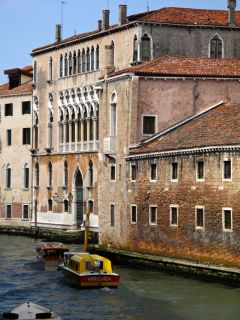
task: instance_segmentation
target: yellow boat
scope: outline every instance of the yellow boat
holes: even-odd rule
[[[64,253],[65,259],[64,263],[59,266],[64,275],[72,284],[76,285],[81,288],[90,288],[111,287],[116,288],[119,284],[119,275],[112,272],[112,268],[110,260],[104,257],[94,254],[86,253],[81,253],[68,252]]]

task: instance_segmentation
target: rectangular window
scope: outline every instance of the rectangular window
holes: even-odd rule
[[[31,114],[31,102],[29,101],[23,101],[22,104],[22,112],[23,116],[25,114]]]
[[[232,171],[231,160],[224,160],[224,167],[223,178],[227,180],[231,179],[232,177]]]
[[[111,165],[110,168],[110,177],[111,181],[116,181],[116,166],[115,165]]]
[[[112,204],[110,206],[110,223],[111,227],[114,227],[115,225],[115,206],[116,205]]]
[[[226,231],[232,231],[232,209],[230,208],[223,208],[223,230]]]
[[[7,146],[11,146],[12,144],[12,131],[13,130],[9,129],[7,131],[6,141],[7,139]]]
[[[157,166],[154,162],[154,164],[151,164],[151,170],[150,174],[151,178],[151,181],[155,181],[157,178]]]
[[[6,217],[7,219],[11,219],[12,217],[12,206],[10,205],[6,205]]]
[[[204,207],[196,207],[196,219],[195,224],[196,222],[196,228],[198,229],[202,229],[204,226]]]
[[[131,164],[131,181],[136,181],[136,173],[137,169],[136,171],[136,165],[135,164]]]
[[[29,188],[29,169],[30,168],[26,167],[24,169],[24,188],[27,189]]]
[[[13,104],[11,103],[7,103],[9,104],[5,104],[5,116],[12,116],[13,114]]]
[[[174,162],[173,164],[172,162],[172,169],[171,176],[171,180],[178,180],[178,163]]]
[[[31,134],[31,129],[29,128],[23,128],[22,133],[22,141],[23,145],[27,145],[31,144],[31,140],[30,136]]]
[[[178,207],[176,206],[170,206],[170,225],[173,226],[178,226]]]
[[[204,180],[204,161],[197,161],[197,180]]]
[[[135,205],[131,205],[131,222],[132,224],[136,224],[137,222],[137,206]]]
[[[155,133],[156,133],[156,116],[145,116],[147,115],[143,116],[143,135],[151,135]]]
[[[149,209],[149,221],[150,225],[156,225],[157,223],[157,206],[150,206]]]
[[[24,220],[28,220],[29,218],[29,205],[24,204],[22,207],[22,216]]]

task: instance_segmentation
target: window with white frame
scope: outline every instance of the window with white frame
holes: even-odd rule
[[[136,181],[137,168],[135,163],[132,163],[130,167],[130,175],[131,181]]]
[[[171,165],[171,180],[173,181],[177,181],[178,179],[178,164],[177,162],[173,162]]]
[[[195,223],[196,229],[203,229],[204,227],[204,207],[202,206],[196,206],[195,209]]]
[[[197,160],[196,167],[196,179],[199,181],[203,181],[204,179],[204,162],[203,160],[199,160],[198,162]]]
[[[28,164],[25,164],[24,167],[23,172],[24,170],[23,175],[23,187],[26,189],[30,188],[29,187],[29,168]]]
[[[232,231],[233,227],[232,214],[232,208],[223,208],[222,213],[222,217],[223,231]]]
[[[22,207],[22,219],[24,220],[28,220],[29,218],[29,205],[27,204],[23,204]]]
[[[6,188],[9,189],[11,188],[11,167],[9,163],[6,168]]]
[[[232,178],[232,163],[230,159],[227,159],[223,161],[223,179],[226,180],[231,180]]]
[[[12,205],[8,204],[6,204],[6,219],[11,219],[12,217]]]
[[[136,224],[137,222],[137,205],[131,205],[131,222],[132,224]]]
[[[157,116],[147,115],[143,115],[142,120],[142,125],[143,135],[151,135],[156,133],[156,122]]]
[[[177,205],[171,205],[170,208],[170,225],[173,226],[178,226],[178,213],[179,215],[178,210],[179,212],[178,207]]]
[[[150,168],[150,180],[152,181],[156,181],[157,179],[157,164],[155,163],[151,163]]]
[[[149,224],[152,225],[156,225],[157,223],[157,206],[155,205],[150,205],[149,208]]]
[[[116,165],[114,164],[113,163],[110,167],[110,180],[112,181],[116,181]]]
[[[115,204],[110,204],[110,223],[111,227],[114,227],[115,225]]]

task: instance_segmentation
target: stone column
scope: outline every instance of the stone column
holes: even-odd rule
[[[87,120],[87,147],[88,145],[87,149],[90,150],[90,117],[88,117]]]
[[[75,127],[75,151],[77,151],[78,136],[78,125],[79,121],[76,119],[74,123]]]
[[[73,151],[71,150],[72,144],[72,122],[73,124],[72,120],[69,120],[68,124],[69,122],[69,151]]]
[[[65,119],[62,123],[63,125],[63,152],[67,151],[66,150],[66,132],[67,122]]]
[[[93,150],[96,150],[97,148],[97,142],[96,144],[97,140],[97,122],[98,118],[96,117],[94,117],[93,120]]]
[[[84,145],[83,147],[84,141],[84,118],[81,118],[80,122],[81,124],[81,151],[85,150],[84,149]]]

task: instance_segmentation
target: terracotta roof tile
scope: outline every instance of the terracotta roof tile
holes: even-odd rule
[[[160,9],[128,16],[128,23],[129,25],[135,22],[140,22],[145,23],[150,22],[172,24],[195,25],[217,26],[222,27],[228,27],[228,10],[211,10],[203,9],[181,8],[168,7]],[[103,33],[103,31],[96,30],[84,33],[72,36],[64,39],[59,42],[54,42],[38,48],[33,49],[32,53],[53,47],[56,47],[67,42],[71,42],[85,38],[89,36],[97,35]],[[236,11],[236,26],[240,27],[240,11]],[[116,24],[110,26],[108,30],[112,30],[116,28],[121,28],[123,27]]]
[[[109,75],[109,77],[118,75],[126,73],[133,73],[137,75],[162,76],[192,76],[215,77],[240,77],[240,59],[215,59],[203,57],[179,57],[165,56],[134,66],[124,69],[118,72],[115,72]]]
[[[142,142],[142,144],[138,147],[130,149],[130,155],[135,154],[139,154],[152,152],[171,151],[181,149],[187,149],[205,147],[211,146],[240,145],[240,128],[239,124],[240,120],[240,104],[223,103],[187,121],[168,130],[164,133],[159,133],[153,140]]]
[[[33,89],[32,88],[32,81],[30,81],[14,88],[9,90],[9,86],[7,82],[7,84],[0,85],[0,97],[11,95],[26,94],[32,94]]]

